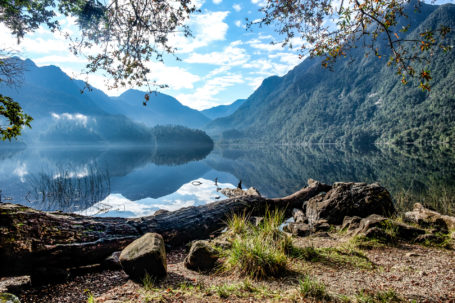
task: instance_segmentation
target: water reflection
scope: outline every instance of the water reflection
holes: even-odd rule
[[[269,197],[285,196],[292,193],[305,186],[308,179],[311,178],[328,183],[340,181],[379,182],[384,186],[397,198],[397,202],[403,203],[402,208],[410,208],[416,201],[422,201],[445,213],[455,213],[455,151],[449,146],[440,146],[425,148],[410,146],[397,147],[391,146],[373,146],[369,149],[340,148],[333,145],[311,145],[307,146],[265,146],[233,147],[214,150],[206,161],[214,169],[228,172],[258,188],[260,192]],[[445,193],[446,198],[444,202],[434,200]]]
[[[171,209],[213,201],[218,194],[213,184],[215,177],[226,187],[236,185],[240,179],[245,187],[254,186],[265,196],[275,197],[288,195],[305,186],[309,177],[328,183],[344,181],[380,182],[391,192],[401,209],[410,208],[415,201],[424,202],[445,213],[455,214],[455,152],[449,147],[441,146],[430,148],[380,146],[360,150],[341,148],[330,145],[290,146],[257,146],[216,147],[213,151],[206,149],[125,147],[113,149],[100,148],[72,149],[38,149],[30,148],[13,151],[0,152],[0,189],[4,200],[10,197],[12,202],[31,206],[38,209],[72,211],[93,215],[110,216],[138,216],[151,214],[158,209]],[[71,180],[70,192],[76,193],[77,199],[72,200],[63,194],[61,203],[42,198],[43,193],[54,192],[48,188],[58,188],[60,182]],[[91,180],[98,180],[102,187],[77,185],[91,184]],[[93,197],[79,193],[84,189],[96,193]],[[203,186],[191,185],[193,180],[202,180]],[[103,180],[102,172],[109,176],[109,181]],[[58,171],[67,168],[67,177]],[[33,192],[41,198],[30,198]],[[40,177],[42,171],[51,173]],[[38,181],[31,181],[38,176]]]

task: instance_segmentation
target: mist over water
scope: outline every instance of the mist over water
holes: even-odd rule
[[[286,196],[305,186],[309,177],[327,183],[340,181],[379,182],[390,191],[400,209],[410,209],[415,202],[423,202],[442,212],[454,214],[455,210],[455,156],[453,152],[443,147],[425,149],[409,146],[403,148],[391,147],[373,147],[361,150],[341,148],[330,145],[286,146],[220,146],[209,148],[166,146],[139,147],[135,146],[111,148],[98,147],[44,148],[33,147],[11,148],[0,147],[0,186],[2,201],[20,204],[43,210],[74,212],[86,215],[134,217],[150,215],[159,209],[173,210],[184,207],[204,204],[226,198],[217,191],[218,187],[235,187],[240,179],[245,187],[255,186],[262,195],[269,197]],[[217,187],[214,182],[216,177],[219,182]]]

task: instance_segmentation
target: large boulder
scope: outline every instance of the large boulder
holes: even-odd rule
[[[164,241],[161,235],[154,233],[148,233],[129,244],[121,253],[119,258],[122,268],[129,276],[133,280],[141,283],[147,274],[153,279],[157,279],[165,277],[167,272],[166,254],[165,249]]]
[[[396,212],[395,210],[390,193],[383,187],[376,183],[371,184],[363,183],[346,183],[338,182],[333,185],[331,190],[324,195],[315,196],[306,203],[306,216],[311,226],[320,219],[325,219],[330,224],[341,225],[345,216],[356,216],[364,218],[372,214],[376,214],[384,216],[389,216]]]
[[[194,241],[188,254],[184,261],[184,266],[191,270],[200,271],[209,271],[214,268],[215,264],[218,259],[218,254],[215,249],[211,247],[208,241],[198,240],[200,241]]]
[[[445,215],[441,215],[441,214],[435,211],[428,209],[424,207],[419,203],[415,203],[413,210],[404,214],[404,220],[408,222],[415,223],[423,227],[434,227],[438,229],[455,229],[455,217]]]
[[[368,237],[373,238],[381,238],[382,235],[385,239],[391,238],[400,239],[409,241],[414,240],[419,236],[425,234],[425,230],[395,221],[391,219],[383,217],[377,214],[373,214],[361,220],[358,228],[354,232],[355,235],[362,234]]]

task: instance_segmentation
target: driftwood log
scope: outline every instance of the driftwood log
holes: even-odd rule
[[[295,207],[300,208],[303,202],[320,193],[329,191],[331,186],[309,179],[309,186],[289,196],[282,198],[270,199],[258,196],[247,196],[228,199],[200,206],[183,208],[176,211],[162,213],[157,215],[132,219],[89,217],[59,212],[44,212],[13,204],[0,204],[0,276],[9,276],[32,273],[39,268],[67,268],[99,263],[114,252],[122,249],[135,239],[148,232],[155,232],[161,234],[169,247],[178,247],[196,239],[204,239],[224,228],[226,220],[231,214],[246,212],[255,215],[263,215],[266,207],[271,209],[278,208],[285,208],[290,212]]]

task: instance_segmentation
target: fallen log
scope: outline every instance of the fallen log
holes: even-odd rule
[[[148,232],[155,232],[162,235],[168,247],[178,247],[196,239],[205,239],[224,228],[227,218],[233,214],[246,212],[255,215],[263,215],[266,208],[285,208],[290,211],[294,208],[300,208],[303,202],[320,193],[329,191],[331,186],[309,179],[309,186],[289,196],[282,198],[270,199],[258,196],[246,196],[224,200],[200,206],[183,208],[176,211],[162,213],[157,215],[132,219],[89,217],[59,212],[43,212],[19,205],[11,204],[0,204],[0,276],[9,276],[32,273],[38,269],[49,268],[67,268],[99,263],[114,252],[122,249],[135,239]]]

